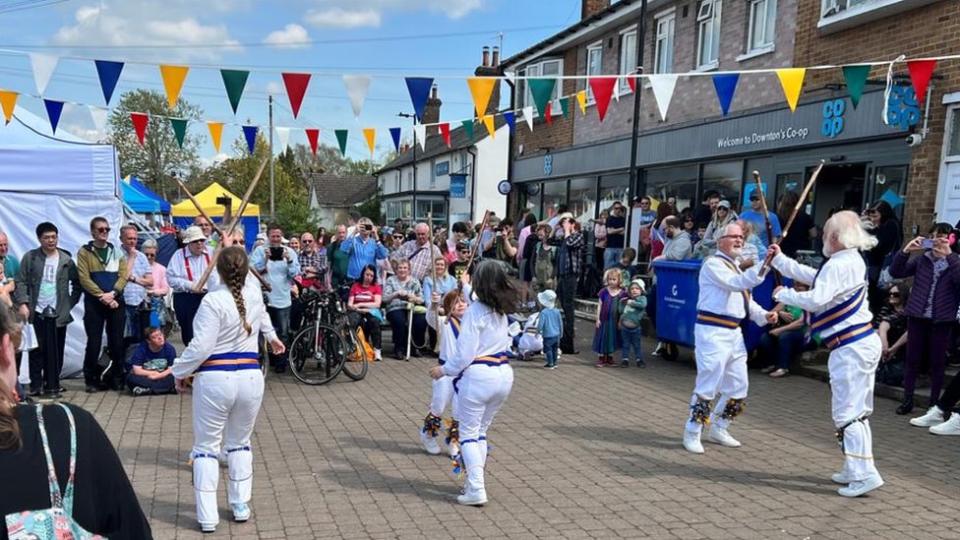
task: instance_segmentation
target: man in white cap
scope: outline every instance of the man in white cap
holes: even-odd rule
[[[762,326],[777,321],[777,314],[765,310],[752,299],[750,291],[764,280],[758,276],[758,266],[741,273],[738,261],[744,242],[743,232],[737,224],[731,224],[722,229],[718,242],[718,252],[704,261],[699,274],[699,296],[697,306],[697,320],[694,332],[697,370],[696,385],[690,403],[690,414],[684,430],[683,445],[690,453],[702,454],[701,433],[704,426],[709,426],[708,440],[726,447],[736,448],[742,445],[727,432],[728,426],[743,410],[748,389],[747,354],[741,328],[747,318]]]
[[[774,301],[801,308],[810,314],[809,329],[822,337],[822,343],[831,351],[828,363],[832,396],[832,414],[844,459],[843,469],[831,477],[835,483],[848,485],[837,491],[843,497],[857,497],[882,486],[884,482],[876,468],[872,452],[872,434],[868,419],[873,409],[873,394],[875,375],[882,351],[881,341],[871,323],[873,318],[867,300],[866,266],[860,252],[877,246],[877,239],[866,231],[857,215],[849,210],[835,213],[825,224],[823,232],[823,253],[828,259],[819,270],[802,265],[781,253],[778,245],[771,245],[767,254],[773,256],[772,265],[785,276],[801,282],[812,284],[809,290],[802,292],[780,286],[774,292]]]
[[[188,346],[193,337],[193,320],[206,291],[214,288],[219,281],[218,273],[212,271],[202,290],[195,290],[195,286],[211,262],[212,254],[206,243],[206,238],[199,226],[190,226],[182,234],[183,248],[176,251],[171,258],[167,266],[167,274],[168,282],[173,291],[174,311],[179,325],[184,346]]]

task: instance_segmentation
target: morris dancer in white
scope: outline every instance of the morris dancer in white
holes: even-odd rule
[[[856,213],[845,211],[833,215],[825,224],[823,253],[828,259],[819,270],[802,265],[782,254],[776,244],[770,247],[768,254],[773,256],[772,266],[786,276],[799,281],[813,284],[809,291],[802,292],[780,287],[773,293],[776,301],[799,307],[810,313],[809,326],[811,331],[822,336],[822,342],[831,350],[828,363],[832,396],[832,416],[845,460],[842,470],[831,477],[835,483],[849,485],[838,490],[839,494],[846,497],[857,497],[882,486],[884,482],[875,466],[872,451],[872,436],[868,418],[873,409],[874,378],[881,354],[881,341],[871,325],[872,317],[868,305],[865,263],[859,251],[869,250],[877,244],[877,239],[866,231]]]
[[[437,440],[442,424],[443,414],[447,407],[451,406],[451,416],[445,441],[447,445],[450,457],[456,457],[459,453],[459,425],[457,419],[457,403],[454,398],[453,377],[444,376],[432,382],[432,395],[428,414],[420,431],[421,442],[428,453],[434,455],[439,454],[441,450]],[[443,366],[447,361],[456,355],[462,318],[468,306],[466,299],[467,291],[455,289],[446,293],[442,302],[446,320],[442,322],[440,341],[439,366]]]
[[[744,242],[743,232],[738,225],[732,224],[724,227],[718,239],[718,252],[704,261],[699,274],[698,314],[694,332],[697,369],[696,383],[690,406],[691,413],[684,430],[683,445],[691,453],[702,454],[701,434],[704,426],[709,426],[707,437],[709,441],[728,447],[738,447],[742,444],[727,432],[730,422],[742,412],[748,389],[747,356],[741,325],[748,317],[759,325],[776,322],[777,314],[766,311],[751,299],[750,290],[763,281],[758,275],[758,266],[742,272],[738,265]],[[718,393],[723,396],[713,405]]]
[[[204,296],[194,320],[194,339],[172,366],[177,390],[182,393],[190,390],[186,378],[192,376],[194,445],[193,450],[193,478],[197,507],[197,518],[203,532],[214,532],[219,522],[217,499],[219,472],[218,458],[222,442],[227,455],[228,473],[228,500],[236,522],[248,521],[251,513],[248,505],[252,489],[253,460],[250,441],[264,392],[264,381],[258,360],[258,341],[261,331],[265,333],[275,354],[282,354],[284,346],[272,328],[259,287],[245,286],[249,272],[249,261],[242,247],[229,247],[222,250],[216,267],[224,286]]]

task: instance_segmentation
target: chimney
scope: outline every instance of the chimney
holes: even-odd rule
[[[440,109],[442,102],[438,97],[437,85],[435,83],[431,89],[431,93],[426,103],[423,115],[422,122],[424,124],[435,124],[439,123],[440,115]]]
[[[582,0],[581,20],[584,20],[604,10],[610,6],[610,0]]]
[[[495,77],[503,75],[499,65],[500,55],[499,47],[495,46],[493,48],[492,61],[489,55],[490,47],[483,46],[482,65],[476,68],[475,72],[475,76],[480,77]],[[498,111],[500,102],[500,82],[498,81],[492,90],[490,100],[485,111],[487,115],[494,114]],[[476,110],[473,115],[476,116]]]

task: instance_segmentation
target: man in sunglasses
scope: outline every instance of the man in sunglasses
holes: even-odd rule
[[[84,293],[84,327],[87,339],[84,361],[84,375],[87,393],[97,392],[105,386],[117,389],[123,389],[123,368],[124,354],[123,341],[125,314],[122,295],[127,281],[127,262],[123,254],[108,241],[111,228],[106,218],[98,216],[90,221],[92,241],[81,247],[77,255],[77,269],[80,283]],[[111,364],[101,372],[98,361],[101,354],[104,325],[106,327]]]
[[[774,212],[767,210],[766,220],[764,216],[763,203],[761,199],[761,194],[755,189],[750,193],[749,200],[751,208],[741,213],[740,218],[753,224],[754,230],[765,248],[779,239],[782,234],[781,227],[778,216]],[[769,220],[774,238],[769,238],[766,226],[767,220]]]

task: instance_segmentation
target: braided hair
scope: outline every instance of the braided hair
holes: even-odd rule
[[[245,251],[242,247],[231,246],[223,249],[218,257],[217,270],[222,280],[226,284],[232,295],[242,322],[242,325],[248,336],[252,333],[252,327],[247,320],[247,316],[245,302],[242,294],[249,268],[248,258]]]

